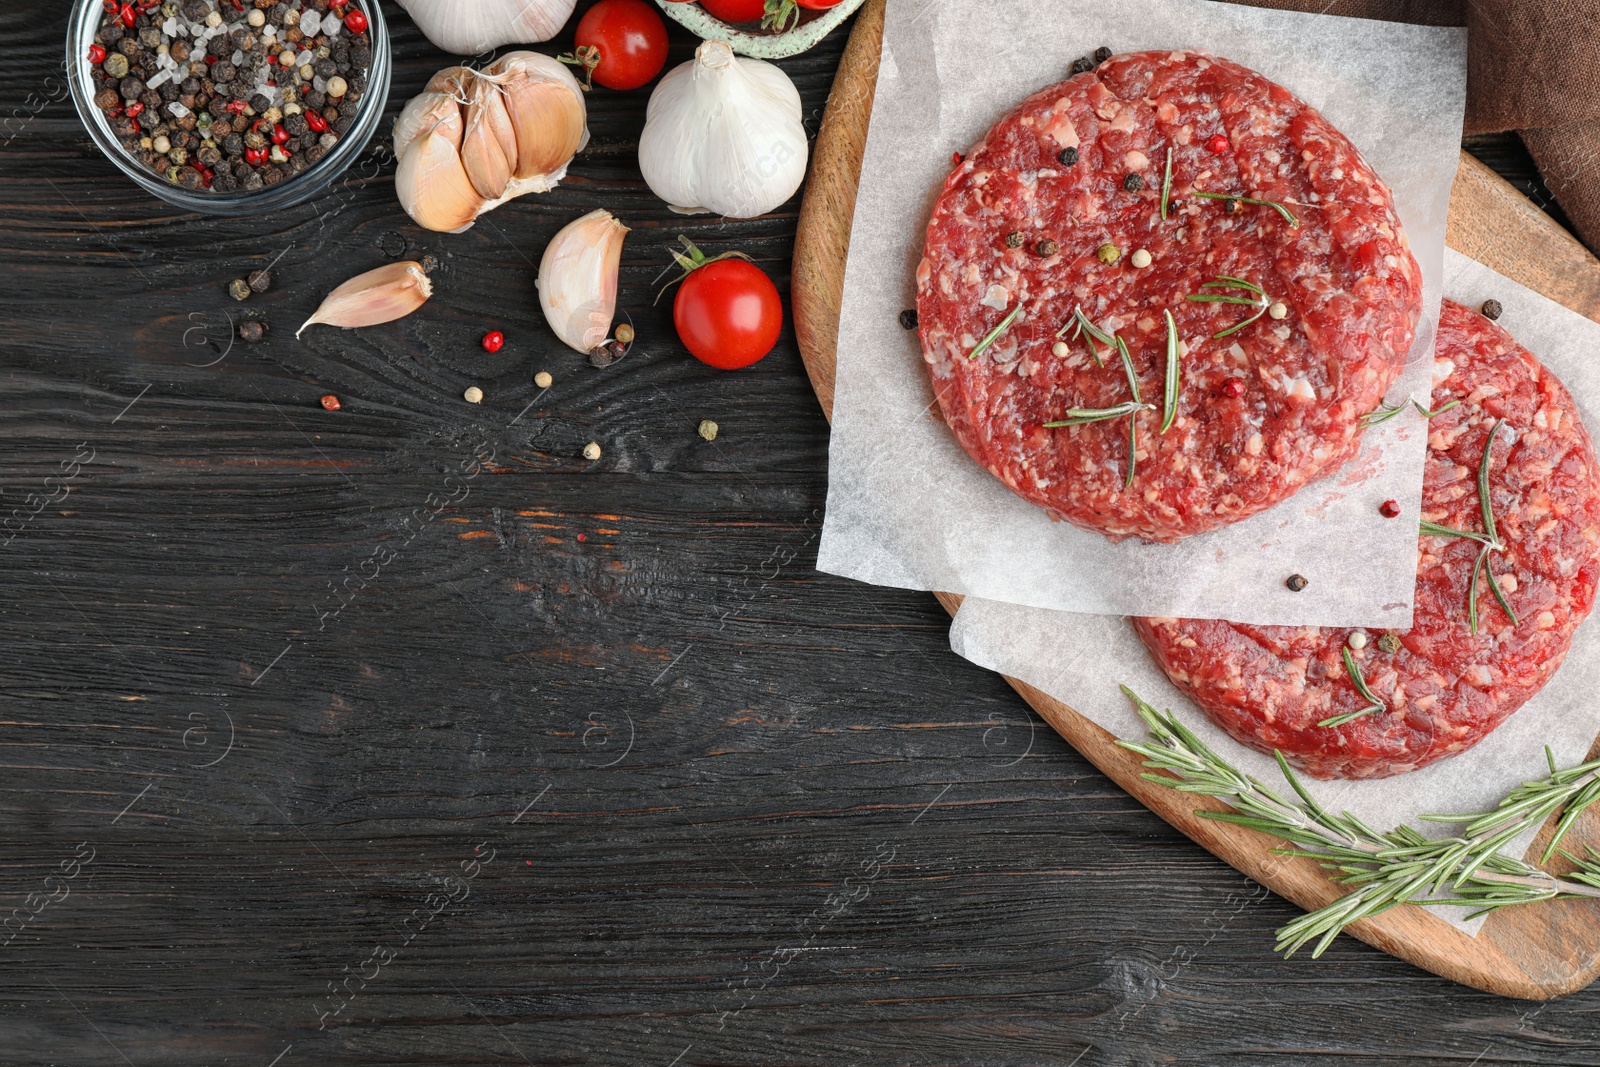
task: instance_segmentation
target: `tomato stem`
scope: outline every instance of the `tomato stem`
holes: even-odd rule
[[[782,33],[798,24],[800,16],[798,0],[766,0],[765,10],[761,25],[763,29],[778,33]]]
[[[585,93],[593,89],[593,73],[600,61],[601,57],[599,48],[593,45],[576,46],[573,53],[562,54],[555,57],[559,62],[581,68],[583,76],[579,84]]]
[[[731,258],[738,258],[751,261],[748,255],[739,251],[728,251],[709,258],[691,241],[686,236],[679,234],[679,241],[684,245],[686,252],[680,252],[674,248],[669,250],[677,265],[682,269],[682,273],[667,283],[662,289],[653,303],[658,304],[661,297],[673,286],[680,283],[696,270],[715,262]]]

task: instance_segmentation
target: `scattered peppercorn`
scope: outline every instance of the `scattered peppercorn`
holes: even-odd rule
[[[1245,385],[1242,379],[1235,377],[1230,377],[1223,385],[1221,389],[1222,394],[1229,398],[1237,398],[1243,395],[1245,389]]]
[[[1288,577],[1285,583],[1287,587],[1290,591],[1297,592],[1304,590],[1310,582],[1304,576],[1297,574],[1293,574]]]
[[[265,269],[256,271],[248,275],[247,283],[251,291],[255,293],[265,293],[270,289],[272,282],[272,275]]]
[[[481,403],[484,397],[482,389],[476,386],[470,386],[464,392],[463,397],[468,403],[477,404]]]
[[[1347,644],[1352,650],[1359,651],[1364,649],[1368,643],[1368,636],[1364,631],[1356,630],[1350,633],[1347,638]]]
[[[1241,210],[1241,205],[1239,200],[1231,198],[1224,200],[1224,209],[1225,213],[1230,215],[1235,214]]]
[[[617,326],[615,333],[615,337],[617,341],[624,345],[630,345],[634,340],[636,335],[634,328],[630,325],[626,323]]]
[[[1108,242],[1099,247],[1097,251],[1097,257],[1101,262],[1109,265],[1115,263],[1120,259],[1121,253],[1117,246]]]
[[[903,329],[910,330],[916,329],[918,325],[918,312],[914,309],[905,309],[899,315],[899,322]]]
[[[1126,191],[1133,192],[1141,191],[1144,187],[1145,183],[1143,177],[1136,173],[1128,173],[1123,180],[1123,186]]]
[[[1006,235],[1005,242],[1006,246],[1014,249],[1022,247],[1025,242],[1025,235],[1019,231],[1014,231]]]
[[[1214,154],[1220,154],[1228,150],[1230,143],[1228,139],[1225,135],[1219,133],[1210,137],[1206,143],[1207,148]]]
[[[1151,253],[1145,249],[1137,249],[1130,258],[1131,265],[1139,270],[1149,266],[1153,260]]]
[[[1087,56],[1082,56],[1072,62],[1070,69],[1070,74],[1074,76],[1091,71],[1094,67],[1093,61]]]
[[[1058,341],[1053,342],[1052,349],[1052,354],[1058,358],[1064,358],[1068,356],[1070,352],[1069,346],[1063,341]]]
[[[481,340],[481,344],[484,350],[490,353],[495,353],[501,350],[506,342],[503,332],[496,330],[486,333]]]
[[[228,287],[228,292],[231,297],[237,301],[245,301],[251,296],[251,289],[248,283],[245,279],[241,278],[231,281]]]
[[[715,440],[718,434],[719,429],[718,424],[710,420],[702,420],[698,427],[698,435],[708,442]]]
[[[1498,300],[1491,299],[1484,302],[1481,308],[1482,315],[1491,320],[1497,320],[1503,312],[1502,304]]]
[[[601,447],[595,442],[590,442],[584,446],[582,455],[585,459],[591,461],[598,460],[602,453]]]
[[[320,403],[322,407],[329,411],[337,411],[341,409],[341,403],[338,397],[332,394],[322,396]]]
[[[264,323],[253,320],[246,320],[240,324],[238,331],[240,339],[248,344],[255,344],[261,342],[264,338],[266,330]]]
[[[1048,258],[1055,255],[1059,252],[1059,244],[1053,240],[1046,238],[1038,242],[1036,249],[1037,254],[1042,258]]]
[[[1111,58],[1113,54],[1110,48],[1102,45],[1093,52],[1093,62],[1097,66],[1105,62]]]
[[[1059,162],[1066,166],[1073,166],[1079,161],[1079,149],[1075,147],[1066,147],[1057,156]]]
[[[1280,301],[1271,304],[1268,311],[1269,318],[1276,320],[1281,320],[1287,317],[1288,311],[1287,305]]]
[[[1386,653],[1392,654],[1398,651],[1401,645],[1400,640],[1397,635],[1391,632],[1387,632],[1378,639],[1378,647]]]
[[[605,369],[624,357],[627,353],[626,346],[614,340],[599,345],[589,352],[589,361],[592,366],[598,369]]]
[[[534,377],[534,384],[541,389],[548,389],[553,383],[553,377],[548,371],[538,371]]]
[[[1388,518],[1393,518],[1398,517],[1401,513],[1401,508],[1397,501],[1393,499],[1383,501],[1378,510],[1382,516]]]

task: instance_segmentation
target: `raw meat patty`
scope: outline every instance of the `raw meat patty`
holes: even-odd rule
[[[1111,537],[1170,542],[1235,522],[1280,502],[1354,453],[1361,415],[1373,408],[1404,366],[1421,306],[1421,280],[1386,187],[1347,139],[1311,108],[1252,70],[1200,52],[1127,53],[1032,96],[1001,121],[951,174],[932,213],[917,279],[922,344],[944,418],[969,454],[1020,495],[1058,517]],[[1132,486],[1124,489],[1129,450],[1128,417],[1068,428],[1042,428],[1074,408],[1107,409],[1132,399],[1115,351],[1098,367],[1082,339],[1071,339],[1064,358],[1052,354],[1057,335],[1079,305],[1092,322],[1127,341],[1147,410],[1136,415],[1139,452]],[[1202,292],[1256,299],[1250,291],[1201,287],[1226,275],[1252,282],[1288,310],[1219,340],[1212,336],[1255,313],[1253,306],[1185,300]],[[1167,332],[1163,310],[1172,311],[1184,346],[1177,423],[1160,436]],[[1295,228],[1273,208],[1195,197],[1201,190],[1282,202],[1299,220]],[[968,354],[1021,302],[1023,311],[1012,327],[974,360]],[[1167,149],[1172,151],[1171,217],[1159,216]],[[1097,257],[1106,244],[1121,253],[1112,265]],[[1133,266],[1140,249],[1150,253],[1150,266]]]
[[[1320,778],[1377,778],[1409,771],[1468,748],[1491,732],[1544,685],[1563,661],[1575,629],[1591,611],[1600,569],[1600,481],[1590,440],[1565,386],[1501,328],[1473,312],[1446,300],[1438,340],[1433,408],[1461,399],[1462,404],[1431,419],[1421,518],[1456,530],[1484,533],[1477,479],[1486,442],[1497,420],[1504,420],[1491,451],[1489,474],[1494,518],[1504,550],[1486,558],[1519,621],[1514,625],[1479,578],[1479,636],[1469,632],[1468,591],[1481,545],[1465,538],[1424,535],[1421,539],[1413,628],[1397,634],[1399,650],[1385,651],[1382,632],[1369,633],[1364,648],[1351,651],[1372,694],[1388,708],[1328,729],[1316,724],[1366,706],[1341,659],[1351,629],[1246,626],[1219,621],[1140,619],[1135,626],[1170,678],[1237,740],[1261,751],[1281,750],[1293,763]]]

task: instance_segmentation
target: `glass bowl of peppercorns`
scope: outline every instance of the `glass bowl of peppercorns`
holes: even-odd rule
[[[360,157],[380,124],[388,95],[391,67],[388,31],[376,0],[78,0],[69,29],[67,65],[75,105],[91,136],[107,157],[145,190],[181,208],[211,214],[252,216],[299,203],[324,190]]]

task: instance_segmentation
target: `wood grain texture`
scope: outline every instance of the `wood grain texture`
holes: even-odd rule
[[[1582,989],[1600,975],[1600,910],[1588,901],[1564,901],[1495,912],[1477,937],[1469,937],[1425,909],[1405,906],[1350,926],[1349,932],[1374,946],[1456,982],[1510,997],[1541,1000]],[[882,23],[861,19],[835,81],[834,95],[815,150],[814,173],[825,176],[829,196],[808,202],[797,237],[796,264],[807,263],[807,272],[796,271],[795,314],[798,340],[824,411],[831,414],[838,316],[857,184],[881,49]],[[1446,240],[1454,247],[1583,314],[1600,320],[1600,264],[1570,235],[1485,166],[1463,152],[1453,192]],[[1315,860],[1275,855],[1281,842],[1244,828],[1199,817],[1198,810],[1226,810],[1221,801],[1192,797],[1144,780],[1141,759],[1116,745],[1115,737],[1056,698],[1009,676],[1005,680],[1074,748],[1156,814],[1241,872],[1305,909],[1321,907],[1343,895]],[[1574,845],[1600,844],[1600,813],[1590,810],[1573,829]],[[941,592],[936,598],[954,616],[962,598]],[[1535,842],[1530,860],[1542,849]]]
[[[749,221],[675,217],[642,185],[635,154],[648,93],[595,92],[588,100],[594,140],[558,191],[505,205],[461,236],[422,233],[395,206],[391,168],[376,151],[326,196],[272,219],[200,220],[143,197],[95,152],[57,86],[66,4],[15,0],[0,3],[0,520],[87,442],[96,458],[0,552],[0,923],[87,843],[96,857],[0,951],[0,1065],[7,1067],[434,1067],[445,1065],[675,1067],[1118,1067],[1173,1062],[1283,1067],[1597,1065],[1599,989],[1536,1006],[1461,988],[1344,938],[1319,962],[1275,959],[1271,935],[1296,909],[1183,839],[1051,731],[1000,679],[949,655],[946,613],[926,595],[852,584],[814,571],[829,438],[791,333],[755,368],[722,375],[686,357],[655,287],[679,232],[709,251],[745,250],[787,291],[799,201]],[[626,361],[600,372],[554,342],[536,307],[533,266],[560,225],[601,205],[629,224],[620,304],[642,339]],[[292,333],[329,289],[356,271],[428,252],[440,259],[435,298],[409,320],[365,331]],[[391,114],[450,58],[429,47],[396,4],[383,0],[398,48]],[[784,62],[816,132],[846,40],[840,36]],[[422,910],[482,845],[496,857],[419,932]],[[282,254],[273,291],[239,306],[224,285]],[[228,315],[269,321],[263,345],[228,347]],[[496,455],[463,496],[449,474],[484,444]],[[1496,161],[1521,182],[1533,173],[1510,144]],[[671,63],[687,61],[696,42],[670,28]],[[494,357],[476,344],[490,326],[509,337]],[[695,435],[702,417],[722,425],[715,443]],[[541,368],[557,379],[543,395],[528,380]]]

